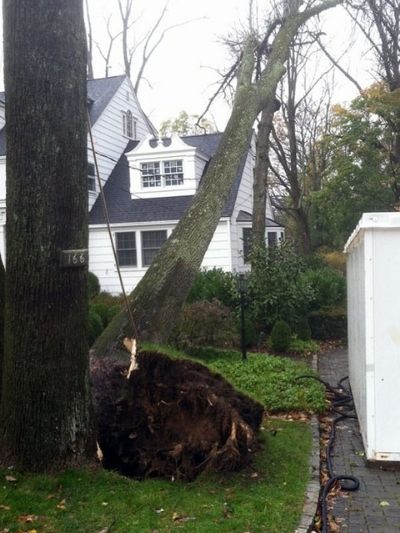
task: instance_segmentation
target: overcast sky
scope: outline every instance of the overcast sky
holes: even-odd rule
[[[148,65],[145,75],[151,86],[144,81],[139,92],[139,98],[143,107],[157,126],[164,120],[177,116],[181,110],[185,110],[190,114],[201,114],[205,108],[210,97],[215,91],[220,72],[226,71],[230,64],[225,48],[220,42],[222,37],[246,21],[248,9],[248,0],[170,0],[164,26],[191,21],[168,32],[162,44],[155,53]],[[330,43],[330,51],[338,58],[350,39],[351,28],[343,9],[339,7],[327,12],[322,21],[323,29],[326,34],[325,41]],[[108,41],[106,31],[105,20],[111,13],[113,29],[118,28],[119,14],[117,0],[89,0],[94,37],[104,47]],[[138,39],[151,27],[165,4],[165,0],[134,0],[135,18],[139,18],[135,26]],[[352,68],[358,79],[367,80],[368,64],[360,60],[363,45],[358,43],[352,56],[348,57],[346,63],[352,63]],[[355,96],[355,89],[340,75],[335,75],[336,88],[335,99],[339,101],[349,100]],[[230,111],[221,98],[211,111],[219,129],[223,129]],[[110,76],[123,73],[119,44],[116,43]],[[99,54],[95,53],[95,77],[104,77],[104,63]],[[268,4],[268,0],[258,0],[258,14],[261,19]],[[317,66],[321,63],[321,59],[317,59]]]

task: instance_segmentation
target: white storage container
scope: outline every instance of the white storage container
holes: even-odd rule
[[[358,225],[345,246],[347,257],[349,369],[350,381],[368,461],[400,461],[400,213],[365,213],[362,217]]]

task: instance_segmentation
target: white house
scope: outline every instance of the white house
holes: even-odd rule
[[[88,81],[88,103],[97,158],[110,218],[113,236],[126,289],[130,291],[140,280],[154,256],[165,241],[191,202],[200,182],[206,166],[215,153],[222,137],[220,133],[182,137],[174,136],[169,139],[157,139],[155,129],[142,110],[129,80],[124,75]],[[201,266],[207,268],[217,267],[229,271],[239,271],[249,269],[246,262],[251,231],[252,215],[252,186],[254,162],[254,145],[251,141],[248,151],[243,157],[223,213]],[[102,289],[115,293],[121,292],[114,258],[105,222],[102,203],[95,177],[93,152],[88,138],[89,248],[89,269],[99,277]],[[5,257],[5,159],[4,94],[0,95],[0,162],[0,253]],[[268,200],[266,215],[266,238],[269,245],[283,238],[283,228],[273,220],[271,205]]]

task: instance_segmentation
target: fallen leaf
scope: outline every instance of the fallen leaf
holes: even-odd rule
[[[56,507],[59,509],[64,510],[66,509],[66,500],[64,499],[58,503]]]
[[[174,512],[172,516],[172,519],[173,521],[182,523],[187,522],[191,520],[195,520],[197,518],[190,516],[180,515],[176,512]]]
[[[9,511],[11,508],[9,506],[2,504],[0,504],[0,509],[2,510]]]
[[[251,478],[257,478],[258,477],[258,473],[254,472],[255,473],[251,474]]]
[[[108,502],[103,501],[102,504],[102,506],[108,506],[109,505]]]
[[[6,475],[5,478],[6,481],[11,482],[16,482],[17,480],[16,478],[10,475]]]
[[[28,515],[22,515],[18,517],[18,521],[24,523],[31,523],[38,520],[39,517],[36,515],[30,514],[26,514]]]

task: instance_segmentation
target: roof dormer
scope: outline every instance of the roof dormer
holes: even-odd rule
[[[176,196],[192,195],[196,192],[207,158],[194,147],[187,144],[178,135],[172,135],[171,138],[156,139],[152,136],[148,136],[135,147],[127,156],[130,168],[130,191],[133,198]]]

